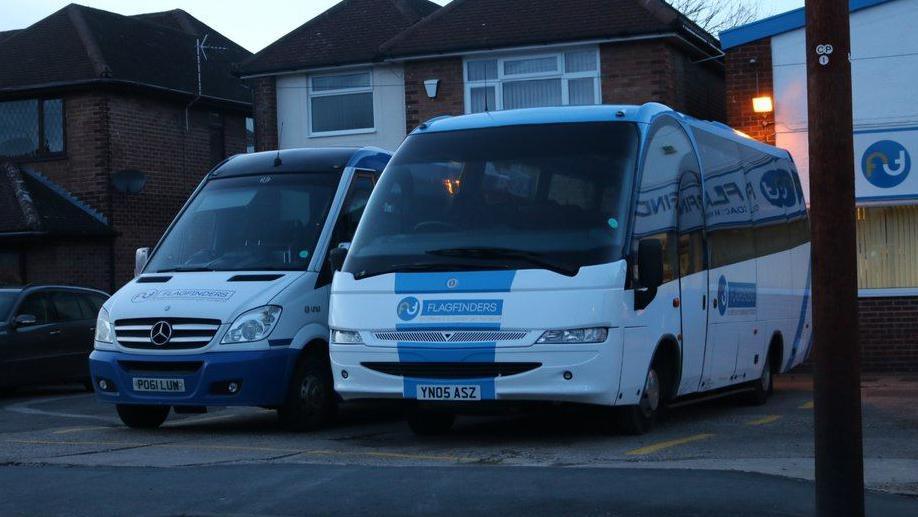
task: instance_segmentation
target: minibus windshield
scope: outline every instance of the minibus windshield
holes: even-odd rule
[[[145,268],[145,272],[277,270],[306,270],[324,223],[341,175],[300,173],[296,174],[270,174],[210,180],[194,198],[165,237]]]
[[[623,122],[586,122],[496,127],[412,135],[403,144],[387,168],[372,195],[343,268],[359,278],[391,272],[508,269],[545,269],[572,277],[582,267],[621,259],[630,209],[639,137],[635,124]]]

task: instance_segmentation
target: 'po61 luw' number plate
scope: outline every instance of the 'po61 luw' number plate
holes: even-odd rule
[[[147,378],[133,378],[133,387],[134,391],[143,392],[158,392],[181,393],[185,391],[184,379]]]

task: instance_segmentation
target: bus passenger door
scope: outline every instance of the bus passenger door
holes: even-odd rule
[[[677,395],[683,395],[698,391],[703,371],[708,319],[708,273],[705,262],[706,245],[704,227],[704,207],[700,176],[696,166],[694,170],[688,169],[681,173],[679,187],[678,232],[678,256],[679,260],[683,361],[681,378]]]

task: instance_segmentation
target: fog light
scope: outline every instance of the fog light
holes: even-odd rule
[[[239,387],[238,383],[234,382],[230,382],[227,386],[227,390],[230,394],[234,394],[238,392],[239,388]]]
[[[346,369],[341,371],[341,376],[343,379],[347,379],[349,376],[349,374]]]
[[[572,372],[568,371],[565,371],[563,374],[563,378],[566,380],[571,380],[573,376]]]
[[[104,379],[99,379],[98,384],[99,388],[103,391],[107,391],[109,386],[108,382]]]

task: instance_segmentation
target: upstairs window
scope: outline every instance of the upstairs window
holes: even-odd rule
[[[597,49],[590,48],[545,55],[524,55],[466,61],[465,78],[466,112],[471,113],[498,110],[550,106],[599,104],[601,100],[599,85],[599,58]]]
[[[50,157],[64,154],[64,122],[63,101],[59,99],[23,100],[0,102],[0,156],[28,159]]]
[[[374,127],[373,92],[371,71],[364,71],[341,74],[311,76],[309,82],[309,108],[310,136],[316,136],[372,132]]]

